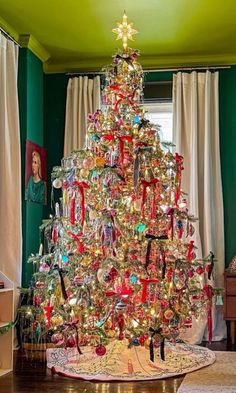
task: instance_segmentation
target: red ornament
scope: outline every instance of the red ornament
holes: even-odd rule
[[[204,269],[200,266],[199,265],[196,269],[196,271],[200,276],[204,271]]]
[[[69,336],[66,341],[66,347],[68,347],[72,348],[76,346],[76,341],[74,337],[73,336]]]
[[[106,347],[100,344],[101,345],[98,345],[95,349],[96,354],[99,356],[104,356],[106,353]]]

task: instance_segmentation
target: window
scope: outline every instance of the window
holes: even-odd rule
[[[151,81],[145,80],[144,97],[144,106],[147,112],[145,117],[153,123],[159,125],[161,129],[160,134],[161,141],[166,142],[173,143],[173,126],[172,115],[173,111],[172,96],[172,80],[162,81]]]
[[[159,103],[161,102],[156,103],[152,102],[153,103],[148,103],[144,104],[146,111],[147,109],[146,118],[149,120],[153,123],[158,125],[161,126],[160,137],[162,142],[172,142],[173,140],[173,124],[172,117],[173,107],[172,103],[167,102]]]

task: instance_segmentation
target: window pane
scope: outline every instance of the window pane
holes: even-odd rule
[[[146,117],[149,120],[153,123],[161,126],[161,130],[160,135],[162,141],[174,142],[173,141],[173,124],[172,107],[172,103],[154,103],[150,104],[145,104],[145,109],[147,110]]]

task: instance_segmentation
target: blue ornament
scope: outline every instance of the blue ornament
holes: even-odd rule
[[[105,320],[106,319],[101,319],[99,322],[98,320],[96,324],[99,328],[100,327],[104,324]]]
[[[139,121],[139,116],[137,115],[135,115],[133,119],[134,124],[135,123],[138,123]]]
[[[100,138],[97,134],[93,134],[95,135],[92,135],[91,139],[95,142],[99,141],[100,139]]]
[[[61,259],[63,263],[68,263],[69,261],[69,260],[68,256],[64,255],[63,256],[62,254]]]
[[[139,342],[137,338],[133,338],[132,341],[132,345],[137,346],[139,346]]]
[[[183,224],[181,220],[178,220],[177,225],[179,229],[183,228]]]
[[[137,283],[138,279],[136,275],[135,274],[131,274],[130,277],[130,282],[133,284]]]

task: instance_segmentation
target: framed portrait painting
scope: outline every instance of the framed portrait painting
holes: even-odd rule
[[[46,149],[34,143],[29,140],[26,140],[26,151],[25,174],[25,199],[26,201],[45,205],[47,202],[47,192],[46,183],[47,175],[46,171],[47,165],[47,153]]]

